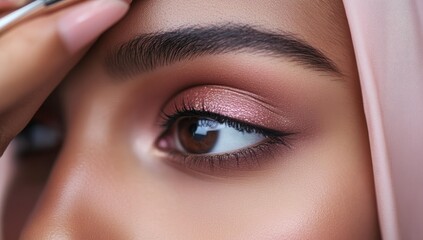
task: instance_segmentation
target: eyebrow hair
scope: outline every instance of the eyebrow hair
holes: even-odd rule
[[[249,53],[275,57],[281,57],[298,64],[309,69],[326,72],[338,75],[341,74],[334,62],[317,49],[313,47],[303,40],[289,33],[278,33],[259,29],[249,25],[224,24],[226,25],[221,25],[185,27],[170,31],[142,34],[124,43],[106,54],[105,65],[108,72],[113,75],[126,77],[153,70],[183,60],[189,60],[206,55],[215,55],[229,53]]]

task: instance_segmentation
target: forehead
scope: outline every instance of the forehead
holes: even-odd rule
[[[247,1],[243,0],[235,0],[231,1],[223,0],[204,1],[194,0],[136,0],[133,5],[131,11],[131,22],[136,25],[141,25],[146,31],[153,31],[159,29],[195,24],[201,25],[205,24],[225,22],[239,22],[276,28],[282,28],[286,30],[307,26],[312,27],[322,25],[329,25],[337,22],[333,19],[342,16],[343,7],[342,1],[338,0],[251,0]]]

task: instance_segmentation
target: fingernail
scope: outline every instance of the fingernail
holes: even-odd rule
[[[70,9],[68,13],[61,17],[58,23],[58,27],[59,33],[68,51],[72,54],[77,52],[89,44],[101,35],[106,30],[123,17],[129,8],[128,4],[120,0],[97,0],[93,1],[89,1]]]

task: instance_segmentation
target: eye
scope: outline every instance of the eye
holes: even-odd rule
[[[24,156],[49,152],[56,150],[61,145],[62,139],[62,133],[57,125],[36,120],[32,120],[22,131],[16,138],[15,143],[16,141],[17,152],[20,156]]]
[[[189,110],[187,105],[186,108],[181,110],[176,110],[175,114],[169,116],[165,116],[164,132],[159,138],[157,142],[158,148],[167,153],[171,164],[178,164],[188,169],[204,173],[222,174],[226,174],[228,170],[251,170],[259,168],[265,162],[273,158],[273,154],[281,150],[280,146],[282,145],[284,149],[289,149],[288,138],[291,134],[258,127],[229,118],[215,113],[205,111]]]
[[[175,129],[172,134],[171,139],[175,144],[178,151],[189,154],[220,154],[232,152],[254,145],[261,142],[267,138],[264,135],[253,131],[246,131],[246,129],[237,129],[229,124],[216,121],[212,119],[201,117],[182,117],[175,122],[174,127]]]

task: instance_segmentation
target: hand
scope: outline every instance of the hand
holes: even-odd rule
[[[0,35],[0,157],[10,142],[25,126],[47,97],[85,53],[95,40],[107,29],[119,20],[128,10],[128,1],[120,0],[90,0],[81,2],[52,13],[24,22]],[[9,4],[0,4],[0,13],[11,6]]]

